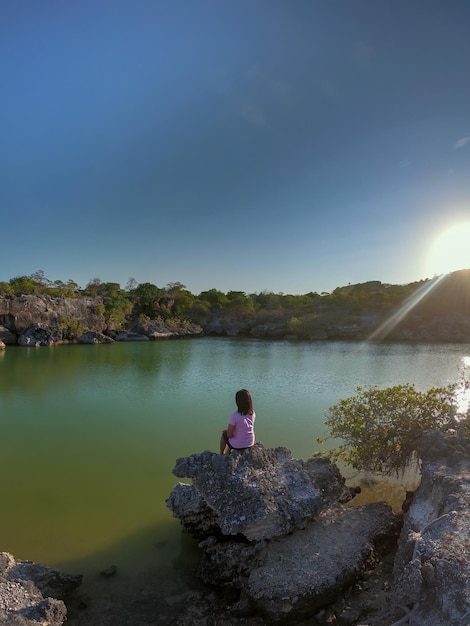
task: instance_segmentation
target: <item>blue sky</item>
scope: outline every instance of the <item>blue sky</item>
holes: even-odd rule
[[[126,285],[129,278],[162,286],[179,280],[194,294],[207,289],[300,293],[330,291],[338,286],[371,280],[403,284],[470,265],[467,250],[447,268],[444,262],[465,245],[454,236],[470,225],[470,4],[465,0],[132,0],[26,0],[0,3],[0,76],[1,86],[0,194],[2,226],[0,281],[42,269],[50,280],[75,280],[82,288],[94,277]],[[437,238],[453,226],[454,237],[437,246]]]

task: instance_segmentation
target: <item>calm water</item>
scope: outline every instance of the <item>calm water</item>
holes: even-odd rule
[[[95,572],[114,563],[130,574],[150,568],[158,575],[167,576],[169,564],[178,561],[182,541],[179,523],[173,519],[164,502],[177,480],[171,473],[176,458],[209,449],[217,452],[219,436],[234,408],[234,392],[244,386],[252,391],[257,413],[256,436],[266,446],[288,446],[296,457],[305,458],[319,449],[315,439],[323,433],[324,410],[341,398],[354,394],[357,385],[374,384],[382,386],[411,382],[421,389],[455,380],[464,358],[470,356],[470,345],[378,345],[346,343],[299,343],[203,338],[191,340],[32,349],[8,348],[0,355],[0,549],[12,552],[15,556],[59,566],[66,571]]]

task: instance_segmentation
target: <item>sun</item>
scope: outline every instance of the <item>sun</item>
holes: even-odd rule
[[[434,241],[428,256],[427,268],[431,275],[439,275],[463,269],[470,269],[470,220],[454,224],[441,232]]]

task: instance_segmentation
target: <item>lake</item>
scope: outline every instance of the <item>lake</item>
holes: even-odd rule
[[[234,408],[235,390],[246,386],[252,393],[257,414],[256,436],[266,447],[287,446],[297,458],[306,458],[321,449],[315,439],[323,434],[324,411],[340,398],[353,395],[358,385],[386,386],[410,382],[422,390],[456,380],[463,362],[470,354],[470,345],[366,344],[337,342],[270,342],[249,339],[201,338],[186,340],[88,346],[76,345],[34,349],[11,347],[0,353],[0,497],[0,549],[14,553],[15,557],[47,563],[67,571],[93,575],[113,563],[131,579],[141,572],[151,572],[155,579],[168,581],[184,560],[189,543],[164,503],[177,479],[171,474],[176,458],[207,450],[217,451],[220,434]]]

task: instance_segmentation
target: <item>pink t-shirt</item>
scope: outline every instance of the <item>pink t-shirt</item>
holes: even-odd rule
[[[234,435],[233,437],[229,438],[230,445],[234,448],[245,448],[253,446],[255,442],[254,428],[255,414],[249,415],[242,415],[235,411],[229,418],[229,425],[235,426]]]

